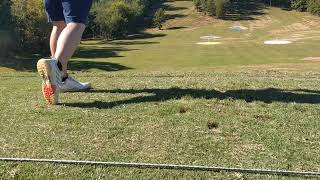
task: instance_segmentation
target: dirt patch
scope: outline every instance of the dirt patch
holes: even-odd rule
[[[208,121],[207,124],[208,129],[216,129],[220,126],[219,125],[217,122],[213,121]]]
[[[283,28],[271,31],[271,34],[282,34],[292,32],[304,31],[308,31],[312,29],[311,27],[305,24],[301,23],[295,23],[284,27]]]
[[[183,106],[179,108],[179,113],[183,114],[187,112],[189,109],[190,108],[184,107]]]
[[[302,22],[298,23],[294,23],[286,26],[281,27],[280,29],[272,30],[271,33],[272,34],[274,35],[285,34],[292,32],[296,33],[298,32],[311,31],[315,29],[319,29],[320,27],[320,19],[317,17],[310,18],[304,17],[306,18],[303,18]]]

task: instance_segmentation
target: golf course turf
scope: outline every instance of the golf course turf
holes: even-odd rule
[[[168,1],[166,7],[182,7],[168,9],[167,14],[182,14],[167,21],[164,25],[164,30],[148,29],[142,33],[130,36],[126,39],[110,41],[100,40],[84,40],[70,63],[70,75],[82,81],[89,81],[94,85],[91,91],[61,94],[61,106],[47,106],[42,96],[41,87],[41,79],[34,69],[38,56],[18,57],[14,60],[0,64],[0,157],[10,157],[131,162],[183,164],[302,171],[320,171],[320,64],[316,61],[302,61],[306,57],[319,57],[320,25],[320,18],[304,13],[283,10],[276,8],[264,8],[261,15],[253,16],[254,20],[246,20],[236,21],[211,19],[194,11],[191,1]],[[0,177],[6,179],[115,179],[289,179],[300,179],[300,177],[288,177],[231,173],[203,172],[106,167],[0,162]],[[220,36],[219,45],[203,46],[196,44],[201,41],[200,36]],[[275,39],[293,41],[286,45],[265,45],[263,41]],[[248,30],[236,31],[229,28],[234,25],[248,26]],[[299,26],[303,23],[308,29]]]

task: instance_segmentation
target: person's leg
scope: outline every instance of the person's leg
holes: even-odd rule
[[[71,58],[75,51],[81,40],[82,35],[85,29],[85,25],[81,23],[77,23],[71,22],[66,25],[66,26],[61,33],[56,44],[57,44],[53,57],[58,60],[61,64],[62,66],[63,76],[66,77],[67,75],[67,68],[69,59]]]
[[[60,87],[58,87],[62,84],[61,73],[58,64],[57,60],[52,58],[47,59],[40,59],[37,64],[37,69],[43,81],[42,84],[42,89],[43,95],[48,104],[54,105],[59,103],[59,99]],[[56,50],[57,42],[59,36],[63,29],[65,25],[64,21],[65,21],[63,12],[63,8],[60,0],[44,0],[44,4],[46,12],[49,22],[53,22],[53,27],[52,32],[50,38],[50,46],[51,54],[54,55]]]
[[[66,23],[63,21],[54,21],[52,22],[53,26],[50,38],[50,45],[51,57],[54,57],[56,52],[57,43],[60,35],[63,30],[66,26]]]
[[[67,77],[67,72],[68,62],[74,53],[81,40],[83,32],[84,32],[88,14],[92,4],[92,0],[85,0],[81,1],[77,0],[66,0],[61,2],[61,6],[62,4],[64,18],[67,25],[60,35],[58,40],[57,45],[56,51],[54,57],[60,62],[62,66],[63,76]]]
[[[91,6],[92,0],[86,0],[82,1],[74,0],[44,0],[44,2],[49,21],[53,23],[53,28],[50,39],[50,47],[52,58],[48,59],[42,59],[38,61],[37,66],[38,71],[43,80],[42,87],[43,94],[48,104],[59,104],[59,92],[83,90],[90,88],[90,83],[81,83],[68,76],[67,78],[67,64],[81,40],[82,34],[85,28],[85,23]],[[62,70],[64,74],[60,74]]]
[[[68,62],[74,53],[77,47],[80,43],[83,33],[85,29],[85,24],[92,4],[92,0],[85,0],[81,1],[77,0],[64,0],[60,1],[62,6],[63,11],[64,19],[67,25],[66,26],[61,33],[58,39],[55,53],[53,58],[58,60],[58,64],[62,71],[62,83],[60,87],[59,87],[61,92],[75,91],[79,91],[86,90],[91,88],[91,83],[82,83],[68,76],[67,70],[68,68]]]

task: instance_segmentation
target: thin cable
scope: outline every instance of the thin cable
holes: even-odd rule
[[[281,176],[315,176],[320,177],[320,172],[303,172],[297,171],[275,170],[257,169],[235,168],[220,167],[206,166],[197,166],[185,165],[163,164],[138,163],[113,162],[109,162],[89,161],[66,160],[41,159],[19,158],[0,158],[0,161],[13,162],[21,162],[44,163],[64,164],[83,165],[105,166],[110,167],[117,167],[138,168],[142,168],[165,169],[183,170],[194,171],[202,171],[223,172],[221,171],[228,172],[248,173],[255,174],[280,175]]]

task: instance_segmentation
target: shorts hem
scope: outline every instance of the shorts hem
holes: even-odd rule
[[[71,23],[77,23],[86,24],[87,21],[82,19],[76,18],[66,18],[65,20],[66,24]]]

